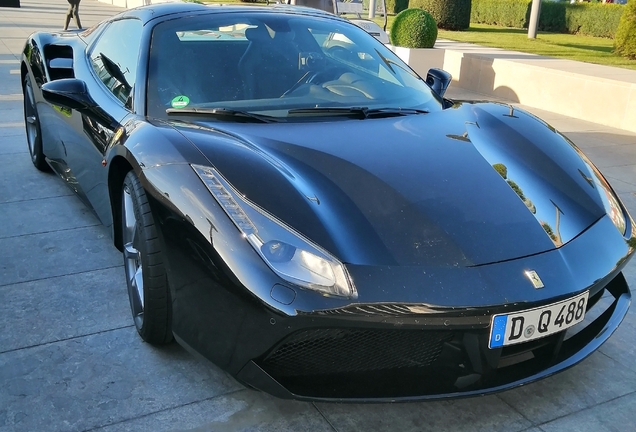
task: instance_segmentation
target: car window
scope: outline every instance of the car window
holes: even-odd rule
[[[99,78],[110,91],[123,103],[130,109],[132,105],[132,90],[135,84],[136,73],[141,41],[142,23],[134,18],[112,22],[103,32],[91,51],[90,58],[93,69]]]
[[[402,87],[402,83],[394,76],[395,72],[391,70],[391,66],[389,62],[381,61],[381,56],[369,46],[364,47],[351,41],[348,37],[341,32],[328,31],[330,29],[311,29],[311,34],[320,45],[325,55],[330,56],[348,64],[352,67],[364,68],[366,72],[374,74],[377,77],[388,81]],[[411,75],[416,82],[418,78],[413,75],[409,70],[406,75],[402,74],[407,80]],[[364,48],[371,48],[370,52],[366,52]],[[402,72],[402,68],[397,71]]]
[[[297,109],[328,107],[345,108],[440,110],[442,102],[419,77],[391,51],[362,29],[344,20],[290,14],[255,13],[207,15],[203,17],[185,17],[158,24],[152,34],[147,92],[148,115],[166,118],[166,110],[204,108],[246,111],[274,117],[315,117],[315,112],[306,115]]]
[[[205,29],[190,31],[180,31],[176,32],[176,35],[180,41],[185,43],[192,42],[204,42],[211,43],[225,41],[246,41],[245,30],[250,27],[250,25],[239,21],[227,26],[221,26],[214,28]]]

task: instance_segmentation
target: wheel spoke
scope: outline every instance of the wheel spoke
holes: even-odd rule
[[[35,100],[32,88],[30,84],[27,84],[26,89],[28,90],[26,91],[30,106],[33,107],[35,106]]]
[[[33,93],[30,84],[27,84],[25,88],[24,101],[26,130],[27,134],[27,142],[32,159],[35,151],[35,143],[37,139],[37,122],[38,122],[36,114]]]
[[[144,300],[143,279],[142,270],[140,266],[135,273],[134,278],[134,285],[136,289],[138,297],[142,309],[143,311],[144,305]]]
[[[124,244],[124,255],[127,260],[133,260],[138,261],[140,257],[139,258],[139,253],[137,249],[134,248],[132,242],[131,242]]]
[[[133,244],[137,244],[136,238],[137,224],[136,218],[134,212],[132,197],[127,189],[124,192],[124,226],[124,242],[130,242]]]

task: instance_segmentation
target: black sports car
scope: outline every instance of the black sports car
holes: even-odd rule
[[[621,271],[633,252],[635,225],[603,176],[572,142],[536,117],[505,104],[452,101],[443,97],[451,76],[434,69],[423,80],[385,46],[348,21],[316,10],[289,7],[210,7],[184,2],[128,10],[82,33],[34,33],[26,43],[21,64],[28,144],[35,167],[56,171],[112,231],[115,246],[122,251],[133,319],[143,340],[160,345],[173,339],[207,358],[244,383],[281,397],[327,400],[409,400],[482,394],[521,385],[570,367],[592,353],[614,332],[629,308],[630,292]]]

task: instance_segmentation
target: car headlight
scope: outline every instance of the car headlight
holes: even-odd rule
[[[300,287],[315,291],[325,295],[356,298],[358,293],[346,272],[344,265],[336,258],[273,216],[241,196],[214,168],[197,165],[190,165],[216,200],[246,239],[271,269],[282,278]]]
[[[610,185],[594,165],[585,156],[584,158],[594,175],[593,182],[598,188],[600,196],[607,214],[621,234],[625,235],[627,226],[623,209],[618,199],[614,193]]]
[[[623,236],[626,232],[626,225],[625,216],[621,206],[611,190],[605,189],[606,194],[608,199],[605,208],[608,215],[616,227]]]

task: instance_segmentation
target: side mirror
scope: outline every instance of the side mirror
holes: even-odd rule
[[[105,126],[112,129],[116,128],[118,125],[114,118],[104,111],[92,98],[89,93],[85,82],[81,80],[73,78],[67,78],[52,81],[45,83],[41,88],[44,99],[51,104],[68,108],[75,110],[87,116]]]
[[[430,86],[433,91],[443,98],[445,92],[450,84],[452,80],[452,75],[445,71],[441,69],[437,68],[432,68],[427,72],[426,83]]]

